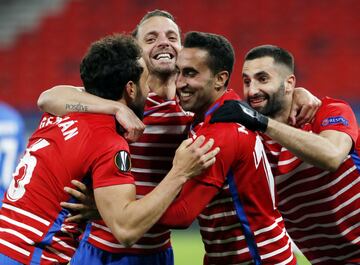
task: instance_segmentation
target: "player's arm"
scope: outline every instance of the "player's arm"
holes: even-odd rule
[[[187,182],[184,186],[178,198],[173,202],[160,219],[157,224],[165,226],[169,228],[183,229],[188,228],[202,211],[209,203],[218,192],[219,188],[215,186],[211,185],[192,179]]]
[[[119,242],[127,246],[134,244],[144,233],[154,225],[177,195],[186,181],[190,178],[199,174],[204,169],[215,163],[215,156],[220,149],[216,148],[208,153],[213,144],[212,140],[203,145],[204,137],[200,137],[192,143],[191,139],[185,140],[177,150],[174,159],[172,168],[166,176],[154,190],[139,200],[135,200],[136,189],[134,185],[128,184],[96,188],[94,194],[97,207],[103,219]]]
[[[59,85],[43,92],[41,94],[37,102],[38,106],[42,111],[50,113],[54,115],[62,116],[71,112],[86,112],[108,114],[115,115],[116,118],[126,131],[124,135],[126,139],[132,142],[136,141],[138,137],[140,137],[146,127],[139,118],[128,107],[121,103],[111,100],[104,99],[88,93],[81,87],[77,87],[66,85]]]
[[[353,144],[352,138],[346,133],[334,130],[329,130],[323,131],[318,134],[312,133],[295,128],[271,119],[270,118],[265,133],[280,144],[285,147],[302,160],[307,162],[315,166],[326,170],[333,171],[337,170],[345,158],[349,153]]]
[[[267,117],[254,110],[250,106],[243,102],[239,101],[230,101],[225,103],[223,107],[219,108],[214,114],[212,118],[212,122],[237,122],[242,124],[249,129],[255,131],[260,131],[264,132],[274,140],[289,150],[302,160],[320,168],[331,171],[335,171],[340,165],[351,150],[353,143],[352,138],[346,133],[333,130],[329,130],[323,131],[319,134],[307,132],[290,126]]]

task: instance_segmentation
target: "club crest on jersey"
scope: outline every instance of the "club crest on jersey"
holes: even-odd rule
[[[349,124],[348,120],[341,116],[336,116],[334,117],[329,117],[325,119],[321,122],[321,126],[326,127],[324,126],[333,125],[337,125],[342,124],[346,126],[350,125]]]
[[[131,168],[131,163],[130,154],[126,151],[122,150],[122,151],[117,152],[114,159],[115,164],[120,171],[124,172],[128,172]]]

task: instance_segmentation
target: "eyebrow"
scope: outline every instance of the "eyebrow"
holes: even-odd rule
[[[253,75],[256,77],[258,77],[263,75],[270,76],[268,72],[264,71],[261,71],[256,73]],[[244,73],[243,72],[242,77],[247,77],[250,75],[248,75]]]
[[[158,35],[159,33],[160,32],[154,30],[152,31],[147,32],[144,36],[153,35]],[[169,35],[167,34],[172,34],[172,33],[177,35],[178,36],[179,36],[177,32],[173,30],[169,30],[164,34]]]

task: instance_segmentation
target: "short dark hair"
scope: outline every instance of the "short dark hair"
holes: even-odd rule
[[[163,10],[155,9],[155,10],[147,12],[140,21],[132,32],[131,35],[135,38],[137,38],[137,36],[139,28],[143,22],[152,17],[156,17],[158,16],[167,18],[171,20],[176,24],[176,21],[173,15],[167,11]],[[178,26],[179,31],[179,35],[180,33],[180,28]]]
[[[141,57],[141,49],[134,38],[130,36],[121,34],[113,34],[105,37],[91,44],[80,65],[80,74],[86,91],[90,93],[106,99],[118,100],[118,99],[122,98],[125,85],[130,81],[138,83],[143,70],[143,68],[138,61]]]
[[[269,57],[273,58],[275,63],[285,65],[293,74],[294,72],[294,66],[295,68],[294,58],[292,54],[288,51],[284,49],[274,45],[262,45],[254,48],[249,51],[245,56],[245,61],[265,57]]]
[[[224,70],[228,71],[229,75],[229,79],[225,82],[225,87],[227,86],[232,72],[235,60],[235,55],[234,50],[230,42],[223,36],[215,34],[193,31],[189,32],[185,35],[184,46],[186,48],[198,48],[206,50],[208,53],[208,65],[211,70],[214,74]]]

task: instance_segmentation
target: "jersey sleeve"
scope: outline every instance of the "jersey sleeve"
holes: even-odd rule
[[[236,125],[231,123],[216,123],[198,131],[196,136],[204,135],[207,142],[210,138],[214,139],[214,143],[213,148],[220,147],[220,151],[217,155],[215,164],[194,179],[203,183],[213,185],[219,188],[223,186],[228,172],[230,168],[236,157],[238,148],[237,143],[237,134]]]
[[[117,135],[109,134],[108,137],[106,135],[102,135],[100,142],[94,152],[93,158],[93,162],[91,167],[91,171],[93,182],[93,189],[109,186],[123,184],[133,184],[134,180],[133,176],[131,172],[131,159],[129,151],[129,147],[127,143],[121,136]]]
[[[313,123],[313,131],[318,134],[319,133],[326,130],[334,130],[346,133],[351,137],[354,143],[355,143],[358,136],[358,127],[356,118],[354,113],[349,105],[343,101],[339,100],[335,100],[327,98],[323,100],[323,104],[318,111],[318,112]]]

